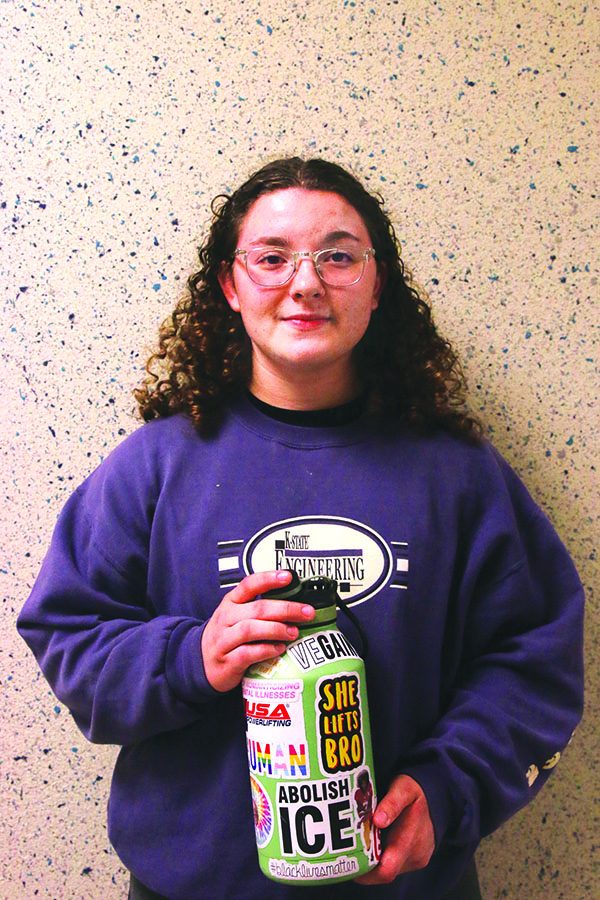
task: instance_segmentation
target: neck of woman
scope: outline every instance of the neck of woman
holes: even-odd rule
[[[249,387],[252,394],[265,403],[278,408],[292,410],[313,410],[333,408],[347,403],[357,398],[361,392],[360,384],[353,371],[342,378],[339,371],[323,372],[318,370],[285,374],[265,371],[262,367],[254,365]]]

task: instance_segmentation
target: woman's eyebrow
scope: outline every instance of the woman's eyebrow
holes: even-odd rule
[[[281,236],[275,236],[270,235],[266,236],[260,236],[248,242],[250,246],[265,246],[290,247],[291,243],[288,238]],[[339,240],[345,239],[349,239],[357,243],[361,243],[361,240],[355,235],[350,232],[343,230],[337,230],[327,233],[320,242],[322,247],[330,246]]]
[[[287,247],[291,246],[290,242],[285,237],[279,236],[260,236],[250,241],[248,245],[255,246],[264,246]]]
[[[360,239],[355,235],[347,231],[343,230],[338,230],[327,233],[324,237],[322,242],[324,246],[328,243],[343,239],[349,239],[354,241],[358,243],[361,243]]]

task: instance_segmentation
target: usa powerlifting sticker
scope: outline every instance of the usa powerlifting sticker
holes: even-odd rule
[[[303,684],[300,680],[266,682],[258,679],[246,678],[243,683],[243,693],[247,730],[247,748],[250,773],[277,779],[307,778],[311,775],[302,702]]]

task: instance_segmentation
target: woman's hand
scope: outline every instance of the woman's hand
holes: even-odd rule
[[[226,692],[237,686],[249,665],[281,655],[285,650],[288,642],[295,640],[299,633],[298,628],[289,623],[306,623],[315,617],[313,607],[292,601],[260,599],[254,600],[258,595],[273,589],[287,585],[291,579],[290,571],[254,573],[246,577],[231,591],[225,595],[207,623],[202,634],[201,649],[206,677],[213,688],[220,692]]]
[[[355,879],[358,883],[366,885],[390,884],[400,874],[423,868],[427,865],[434,851],[434,832],[425,795],[419,784],[408,775],[399,775],[393,780],[387,793],[377,807],[374,814],[374,824],[381,829],[387,829],[385,837],[385,847],[378,866],[365,875]]]

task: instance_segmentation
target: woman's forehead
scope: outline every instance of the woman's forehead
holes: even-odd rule
[[[304,236],[347,231],[362,240],[369,240],[368,230],[362,218],[355,208],[341,195],[332,191],[310,190],[303,188],[288,188],[263,194],[255,200],[241,222],[239,237],[254,241],[264,238]]]

